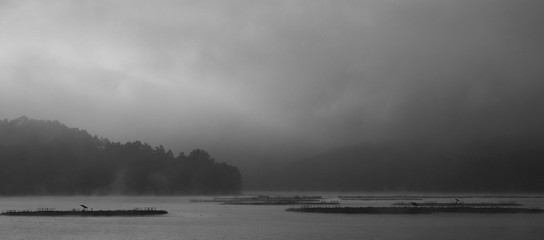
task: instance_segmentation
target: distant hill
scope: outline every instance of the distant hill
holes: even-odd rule
[[[176,156],[169,150],[165,150],[162,146],[154,147],[140,141],[124,143],[112,142],[107,139],[92,136],[84,130],[68,127],[57,121],[32,120],[26,117],[21,117],[16,119],[0,121],[0,195],[91,194],[220,194],[238,193],[241,188],[241,176],[237,167],[217,162],[205,151],[200,149],[194,150],[187,155],[183,153]]]
[[[544,143],[533,138],[504,137],[499,139],[487,139],[469,142],[455,146],[441,146],[431,143],[422,144],[408,143],[389,143],[356,145],[333,150],[302,160],[296,161],[249,183],[258,188],[260,182],[262,188],[273,190],[351,191],[422,191],[445,192],[544,192]]]

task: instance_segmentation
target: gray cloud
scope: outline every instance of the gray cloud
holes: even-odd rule
[[[542,134],[543,100],[540,93],[543,88],[541,60],[544,55],[541,9],[543,4],[536,1],[433,1],[419,0],[397,1],[199,1],[104,1],[88,3],[67,1],[4,1],[0,9],[0,114],[9,119],[23,114],[34,118],[57,119],[70,125],[87,129],[92,133],[122,141],[138,139],[182,151],[195,147],[203,147],[224,158],[298,157],[325,148],[386,139],[462,139],[503,134]]]

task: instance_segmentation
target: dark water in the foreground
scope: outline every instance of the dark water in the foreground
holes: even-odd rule
[[[194,197],[0,197],[0,211],[15,209],[19,210],[46,207],[61,209],[72,209],[84,204],[95,209],[131,209],[135,207],[155,207],[169,211],[168,215],[153,217],[16,217],[0,216],[0,239],[190,239],[269,239],[273,240],[288,239],[332,239],[336,240],[359,239],[497,239],[544,239],[544,214],[441,214],[419,215],[346,215],[284,212],[285,206],[245,206],[219,205],[215,203],[192,203],[188,201]],[[544,199],[515,199],[521,203],[526,203],[532,206],[544,206]],[[390,201],[376,201],[363,204],[378,205],[387,205]],[[483,199],[480,201],[495,201],[511,199]]]

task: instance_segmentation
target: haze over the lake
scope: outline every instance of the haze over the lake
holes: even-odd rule
[[[117,141],[139,140],[178,151],[205,148],[221,161],[251,161],[299,158],[329,149],[369,142],[391,140],[454,143],[476,138],[510,135],[540,138],[544,133],[544,27],[544,1],[470,0],[276,1],[105,1],[20,1],[2,0],[0,4],[0,118],[12,119],[25,115],[32,118],[58,120],[70,126],[85,129],[91,133]]]

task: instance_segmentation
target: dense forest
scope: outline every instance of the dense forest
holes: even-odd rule
[[[446,146],[433,143],[379,143],[359,145],[332,150],[276,168],[269,167],[260,174],[247,174],[245,183],[246,189],[289,190],[338,191],[443,192],[544,192],[544,141],[534,137],[507,136],[498,138],[477,139],[459,144]]]
[[[219,194],[239,193],[241,187],[241,175],[237,167],[217,162],[205,150],[197,149],[187,154],[181,153],[176,156],[162,146],[154,147],[140,141],[124,143],[112,142],[107,139],[93,136],[83,130],[68,127],[57,121],[32,120],[24,116],[14,120],[0,120],[0,195],[77,194]]]

